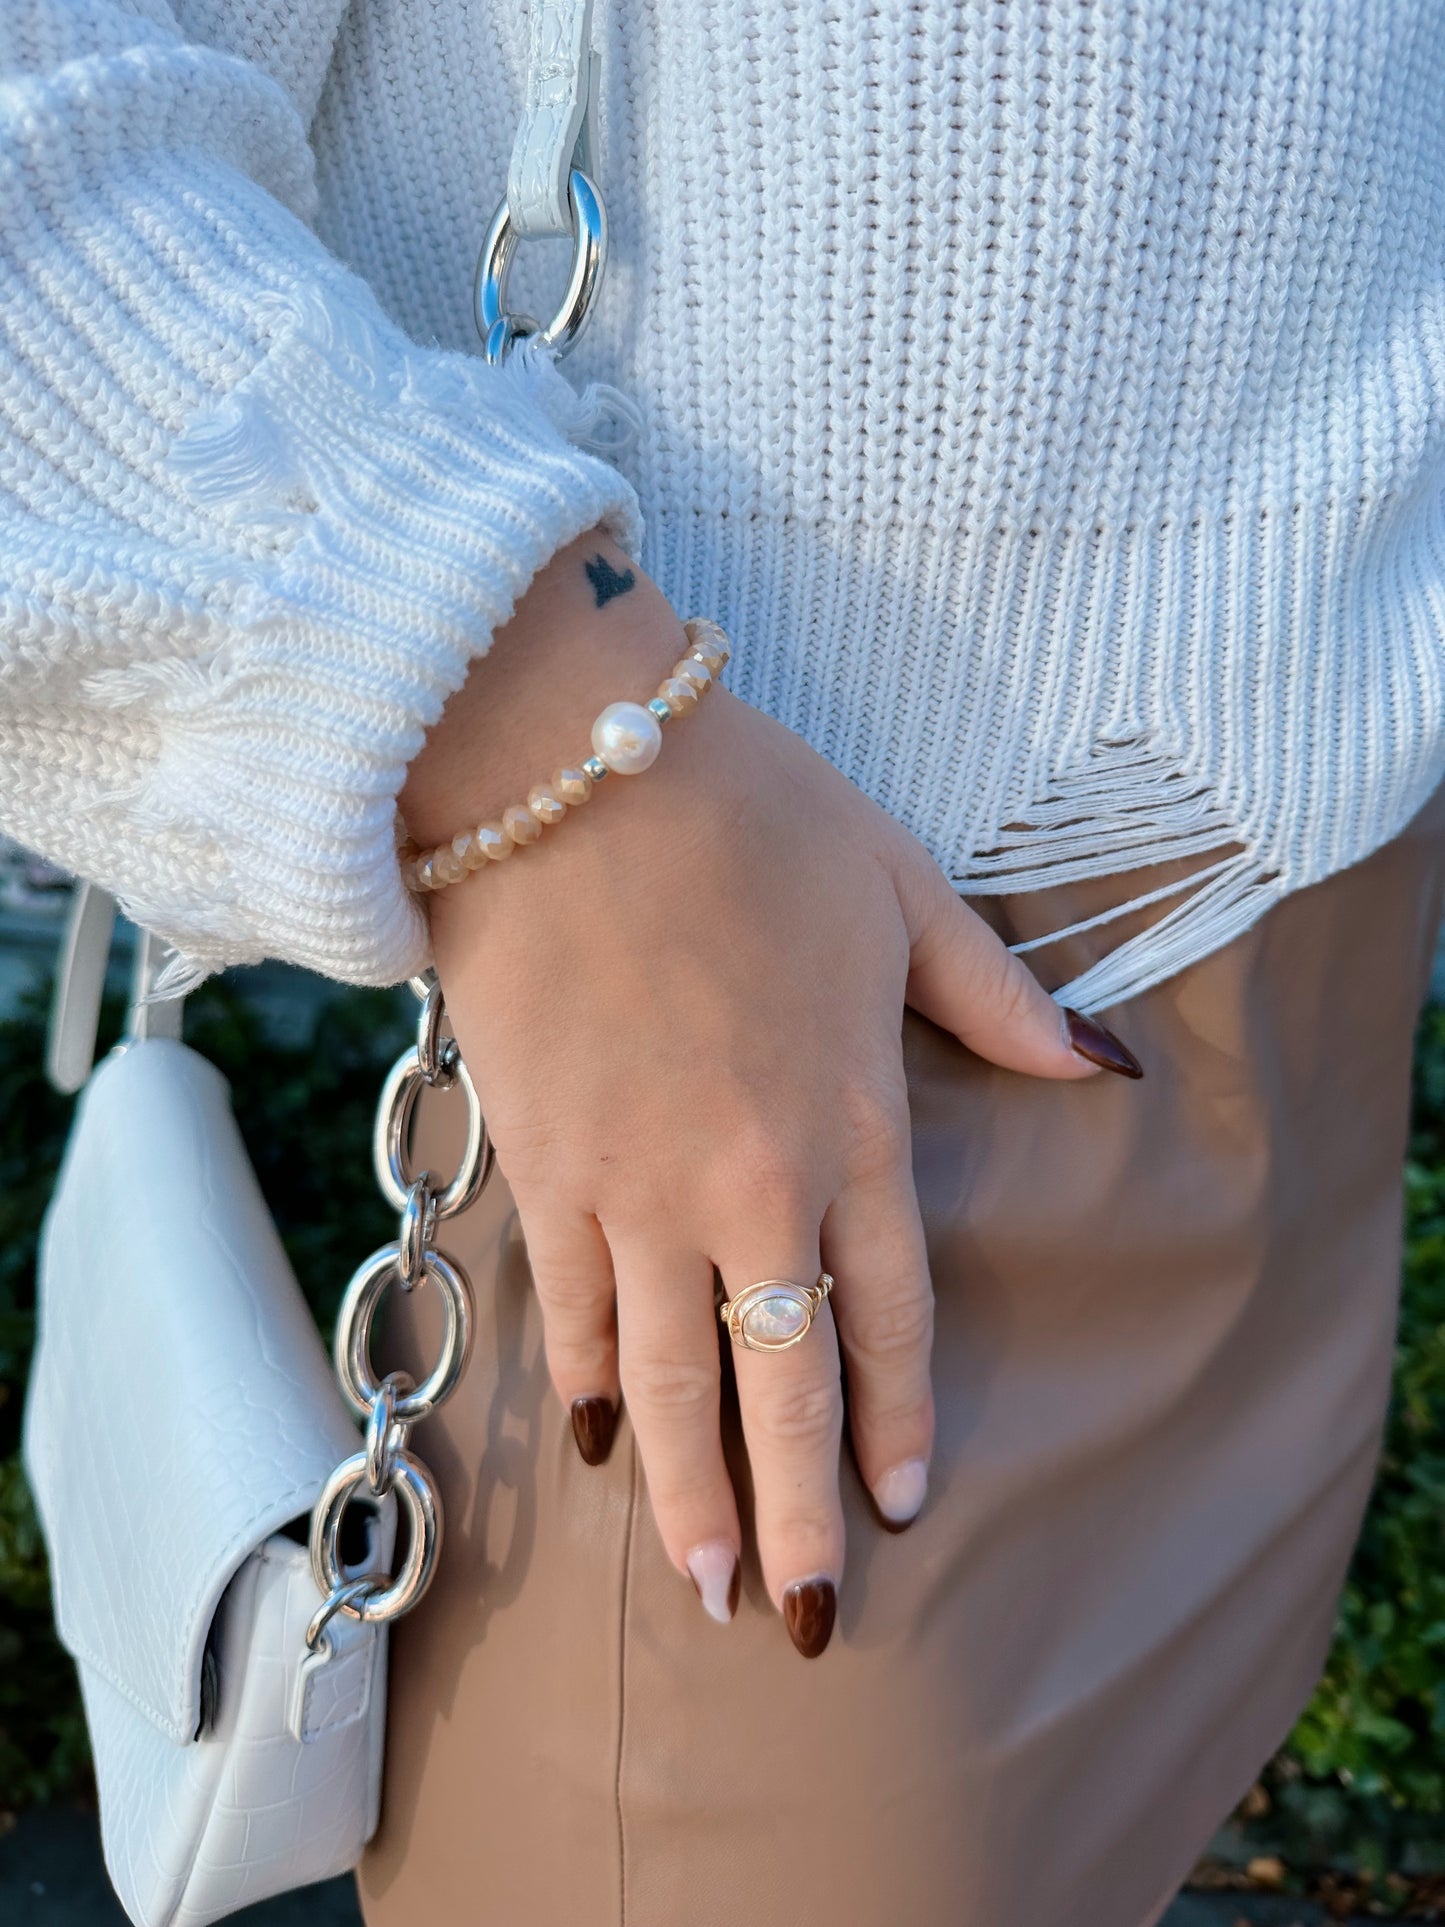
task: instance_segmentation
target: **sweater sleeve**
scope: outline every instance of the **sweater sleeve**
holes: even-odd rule
[[[393,847],[394,800],[425,732],[539,567],[562,544],[600,522],[635,549],[637,499],[618,471],[575,445],[586,409],[544,355],[519,351],[505,368],[412,342],[313,233],[313,160],[295,98],[255,63],[184,38],[164,0],[8,0],[0,16],[0,828],[117,895],[127,913],[176,944],[195,973],[275,955],[355,983],[392,983],[427,961],[426,923],[401,885]]]

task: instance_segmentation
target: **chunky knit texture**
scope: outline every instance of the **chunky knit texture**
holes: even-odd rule
[[[110,886],[202,967],[272,951],[363,982],[397,977],[426,955],[390,851],[391,801],[424,729],[546,555],[597,518],[609,520],[682,611],[715,614],[735,637],[734,687],[798,730],[922,837],[959,887],[978,893],[1137,869],[1125,898],[1148,901],[1151,862],[1190,855],[1196,879],[1065,994],[1086,1008],[1117,1002],[1230,938],[1282,895],[1359,859],[1397,830],[1445,772],[1445,43],[1437,0],[922,0],[760,7],[752,0],[600,0],[600,168],[614,239],[598,317],[567,371],[634,397],[641,433],[612,467],[578,445],[598,410],[542,361],[495,373],[476,362],[469,289],[479,235],[506,175],[527,43],[521,0],[149,0],[10,0],[0,20],[0,596],[0,804],[6,829]],[[524,249],[518,305],[544,308],[558,262]]]

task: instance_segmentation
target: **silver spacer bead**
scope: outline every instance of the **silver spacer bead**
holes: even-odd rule
[[[608,766],[598,757],[594,755],[584,760],[580,767],[596,784],[602,782],[610,773]]]
[[[672,720],[672,712],[665,700],[660,697],[654,697],[645,705],[651,714],[656,717],[660,724],[666,724]]]

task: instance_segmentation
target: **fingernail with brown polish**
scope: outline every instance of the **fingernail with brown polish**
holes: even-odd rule
[[[1131,1079],[1138,1079],[1144,1076],[1143,1068],[1130,1050],[1107,1028],[1095,1020],[1074,1009],[1065,1007],[1064,1012],[1068,1041],[1072,1049],[1086,1060],[1102,1068]]]
[[[608,1458],[616,1428],[617,1411],[611,1401],[603,1397],[589,1396],[574,1400],[570,1409],[573,1431],[580,1455],[588,1466],[599,1466]]]
[[[836,1619],[836,1592],[833,1582],[825,1578],[817,1578],[789,1585],[783,1596],[783,1615],[788,1632],[796,1649],[806,1658],[818,1657],[829,1643]]]
[[[899,1532],[905,1529],[917,1516],[922,1507],[927,1489],[927,1465],[923,1459],[915,1458],[903,1462],[881,1475],[873,1488],[873,1498],[883,1523],[890,1531]]]
[[[687,1569],[704,1608],[712,1619],[720,1623],[729,1623],[736,1611],[740,1590],[740,1567],[734,1548],[724,1540],[704,1542],[687,1555]]]

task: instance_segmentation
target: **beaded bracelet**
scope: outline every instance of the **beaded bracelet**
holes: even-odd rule
[[[690,648],[646,704],[620,700],[605,707],[591,726],[593,754],[576,766],[557,769],[548,783],[534,785],[524,803],[510,805],[497,819],[486,820],[425,852],[407,838],[398,844],[403,883],[415,893],[428,893],[463,880],[467,875],[510,856],[515,848],[538,841],[543,831],[589,800],[596,785],[611,773],[631,775],[648,769],[660,753],[662,724],[691,712],[730,659],[730,648],[723,629],[707,618],[690,618],[683,626]]]

